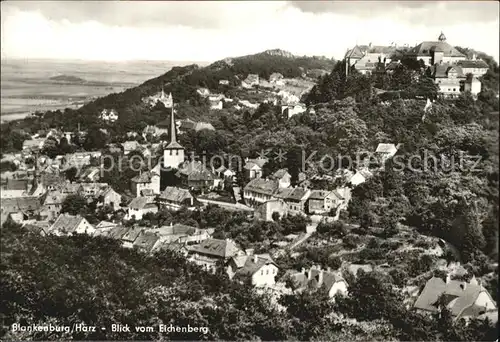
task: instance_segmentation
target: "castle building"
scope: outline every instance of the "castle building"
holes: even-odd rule
[[[431,66],[437,64],[455,64],[460,61],[467,60],[466,56],[448,43],[447,44],[445,35],[441,32],[440,36],[438,37],[438,41],[425,41],[412,48],[405,56],[406,58],[418,60],[423,60],[426,66]]]
[[[180,164],[184,161],[184,148],[177,142],[176,137],[176,131],[175,116],[173,108],[173,102],[171,107],[170,128],[170,142],[164,149],[164,153],[163,157],[164,163],[164,167],[168,169],[168,168],[172,169],[177,169]]]

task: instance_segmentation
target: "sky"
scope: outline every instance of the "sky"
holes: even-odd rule
[[[348,2],[336,1],[205,1],[201,2],[189,1],[176,2],[158,1],[1,1],[1,58],[34,58],[97,60],[113,61],[146,60],[190,61],[209,62],[225,58],[257,53],[269,49],[279,48],[297,55],[321,55],[341,59],[348,48],[358,44],[388,45],[393,44],[414,46],[423,41],[435,41],[441,32],[445,34],[449,43],[455,46],[470,47],[493,56],[498,62],[499,52],[499,3],[495,1],[352,1]]]

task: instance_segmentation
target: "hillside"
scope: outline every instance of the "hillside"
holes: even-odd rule
[[[223,90],[219,84],[219,80],[229,80],[230,87],[238,85],[248,74],[256,74],[266,79],[274,72],[282,73],[285,78],[299,77],[308,71],[312,71],[316,73],[320,70],[324,72],[329,72],[335,64],[333,60],[322,57],[299,57],[282,50],[269,50],[257,54],[233,58],[227,58],[213,63],[205,67],[200,67],[194,64],[182,67],[175,67],[161,76],[151,79],[136,87],[130,89],[120,94],[113,94],[99,99],[82,108],[83,111],[94,106],[106,108],[114,106],[120,108],[130,105],[139,104],[142,97],[151,95],[159,91],[162,85],[167,93],[172,92],[174,99],[178,102],[200,99],[195,90],[200,87],[206,87],[215,92]]]

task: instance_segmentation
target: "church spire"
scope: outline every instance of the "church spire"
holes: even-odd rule
[[[170,123],[171,129],[171,133],[170,135],[171,139],[171,143],[176,143],[176,127],[174,113],[173,104],[172,102],[171,115],[171,125]]]

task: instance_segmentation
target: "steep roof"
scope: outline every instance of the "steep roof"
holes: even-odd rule
[[[154,197],[152,196],[140,196],[142,197],[137,197],[135,198],[129,203],[128,208],[138,210],[157,206],[154,202]]]
[[[61,193],[61,192],[57,190],[55,191],[50,192],[45,196],[45,200],[43,204],[46,206],[48,205],[57,204],[62,204],[62,203],[69,194],[65,193]]]
[[[134,242],[141,233],[143,230],[143,228],[139,227],[133,227],[129,229],[128,229],[125,234],[122,235],[121,240],[124,241]]]
[[[428,311],[438,311],[437,301],[443,294],[447,301],[447,305],[453,316],[459,317],[465,309],[472,307],[480,293],[484,291],[487,292],[483,287],[476,282],[466,283],[462,281],[454,280],[450,280],[447,284],[442,278],[433,277],[428,280],[423,290],[414,305],[415,308]]]
[[[436,78],[447,78],[449,74],[451,71],[455,71],[457,74],[457,78],[461,78],[465,77],[465,76],[461,67],[457,65],[445,64],[437,64],[439,65],[434,65],[430,67],[431,75]]]
[[[230,258],[236,255],[240,249],[237,246],[232,240],[208,239],[202,242],[201,244],[188,247],[190,251],[197,253],[215,257],[224,258]]]
[[[4,190],[26,190],[28,186],[29,180],[30,179],[14,179],[10,178],[8,179],[7,180],[6,189]]]
[[[140,234],[135,240],[133,246],[147,252],[151,252],[155,245],[158,241],[159,237],[153,233],[147,232]]]
[[[377,153],[391,153],[397,151],[397,149],[395,145],[393,144],[383,143],[379,143],[376,150]]]
[[[193,197],[188,190],[175,187],[173,187],[167,186],[164,191],[159,195],[160,199],[166,200],[174,202],[181,203],[185,201],[187,199],[192,199]]]
[[[270,178],[275,179],[281,179],[286,175],[290,176],[287,169],[283,168],[276,171]]]
[[[329,291],[333,285],[339,282],[345,282],[345,280],[338,274],[334,272],[318,269],[313,266],[307,271],[309,275],[302,272],[297,272],[289,273],[290,278],[299,289],[311,286],[316,289],[323,288]],[[322,280],[320,276],[322,272]],[[310,275],[310,280],[307,276]]]
[[[488,69],[489,67],[487,63],[483,60],[463,60],[457,62],[457,65],[462,67],[463,68],[479,68]]]
[[[278,188],[278,184],[276,181],[263,179],[259,178],[254,178],[248,183],[247,184],[244,189],[246,191],[250,191],[264,194],[268,195],[272,195]]]
[[[262,268],[265,265],[270,264],[274,264],[277,268],[277,265],[272,259],[269,254],[262,254],[260,255],[252,255],[238,256],[232,258],[237,266],[236,275],[252,275]]]
[[[1,198],[1,209],[2,213],[36,211],[40,209],[41,205],[40,199],[36,197],[16,197],[12,198]]]
[[[178,235],[182,234],[185,235],[191,235],[195,233],[198,229],[198,228],[186,225],[180,224],[176,224],[172,226],[163,226],[159,228],[154,229],[155,233],[161,236]]]
[[[108,231],[108,234],[104,233],[101,235],[107,236],[107,237],[119,240],[131,229],[133,228],[129,227],[125,227],[120,225],[118,226],[117,226]],[[103,230],[99,230],[95,233],[102,231]]]
[[[266,158],[257,158],[253,159],[248,159],[245,163],[245,164],[244,168],[248,170],[254,167],[255,166],[259,166],[257,167],[261,168],[267,163],[268,159]]]
[[[332,191],[324,190],[313,190],[310,195],[309,198],[310,199],[319,200],[323,200],[329,195],[333,193]]]
[[[154,176],[158,176],[159,175],[154,172],[150,171],[145,171],[147,172],[144,172],[131,179],[132,182],[139,183],[151,183],[151,181]]]
[[[292,192],[288,195],[287,199],[293,200],[295,201],[299,201],[304,199],[308,192],[307,190],[301,187],[295,187]]]
[[[49,231],[51,232],[56,231],[68,233],[72,233],[75,232],[78,227],[82,222],[84,220],[85,220],[82,216],[78,215],[74,216],[66,213],[62,214],[59,215],[59,216],[51,227]]]
[[[119,225],[117,224],[112,222],[106,221],[102,220],[104,221],[99,222],[99,224],[94,228],[99,229],[113,228]]]

